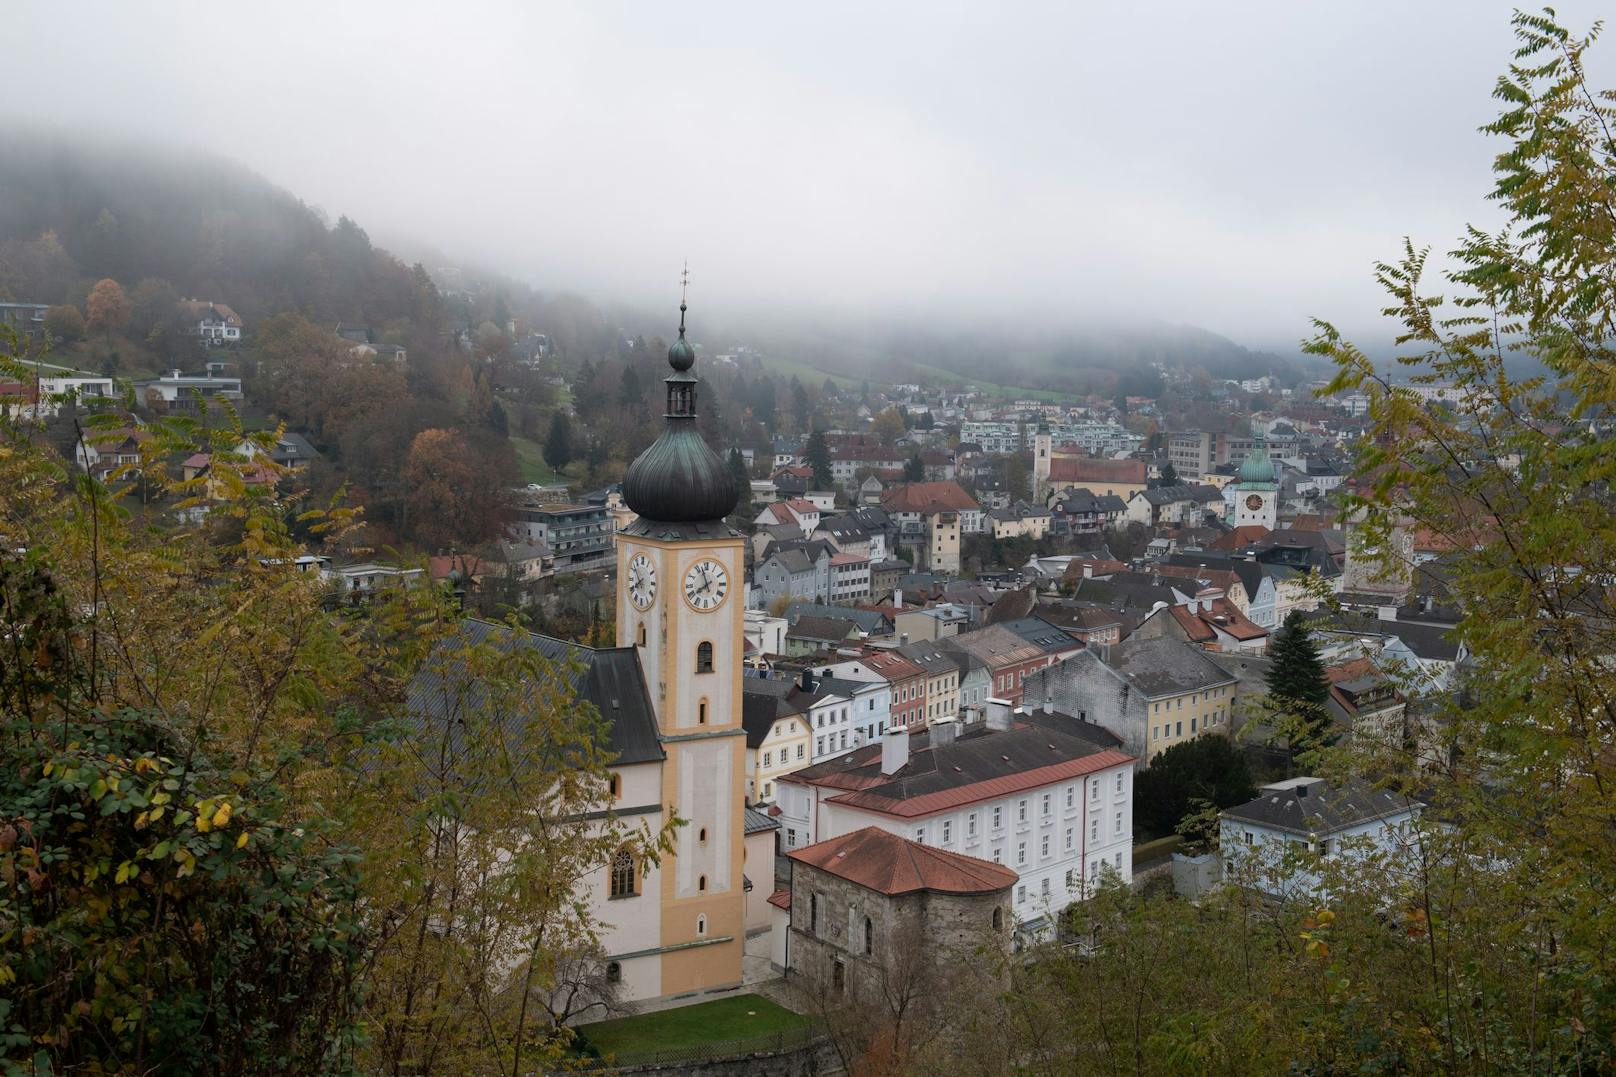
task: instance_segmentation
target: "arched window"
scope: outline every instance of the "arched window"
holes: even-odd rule
[[[707,878],[704,874],[698,877],[698,891],[705,892],[707,888]]]
[[[607,963],[606,968],[606,981],[610,984],[617,984],[621,982],[621,967],[620,962],[612,961]]]
[[[704,827],[699,830],[698,840],[704,844],[707,840],[707,831]]]
[[[609,897],[614,898],[621,898],[635,895],[637,891],[636,866],[633,854],[626,848],[620,848],[615,855],[611,864]]]
[[[711,642],[704,641],[698,644],[696,655],[696,673],[713,673],[713,646]]]
[[[646,646],[647,638],[646,628],[644,622],[639,622],[637,632],[637,645],[642,647]]]
[[[867,956],[873,954],[873,924],[871,918],[866,916],[864,920],[864,952]]]
[[[707,917],[704,915],[698,915],[697,922],[696,932],[698,936],[705,936],[707,932]]]
[[[994,931],[1001,931],[1003,928],[1003,918],[1002,909],[997,907],[993,909],[992,918],[992,926]]]
[[[702,699],[698,705],[698,724],[706,724],[707,718],[707,711],[708,705],[706,700]]]

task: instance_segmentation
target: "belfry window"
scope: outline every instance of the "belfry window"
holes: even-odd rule
[[[713,673],[713,645],[707,641],[703,641],[698,646],[696,652],[696,673]]]

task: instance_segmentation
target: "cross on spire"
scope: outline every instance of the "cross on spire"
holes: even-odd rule
[[[685,332],[685,312],[687,308],[686,299],[689,278],[688,265],[688,260],[686,260],[681,275],[681,302],[680,307],[681,317],[679,331],[681,338]]]

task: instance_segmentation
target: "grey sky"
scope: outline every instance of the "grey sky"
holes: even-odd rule
[[[1380,301],[1369,281],[1372,260],[1395,254],[1403,233],[1444,248],[1468,218],[1484,223],[1491,145],[1475,128],[1495,114],[1488,93],[1509,52],[1508,3],[1480,0],[1442,2],[1059,4],[457,3],[85,4],[28,0],[7,10],[10,103],[39,119],[181,141],[234,156],[332,214],[350,214],[379,238],[411,236],[548,286],[639,304],[662,303],[687,255],[701,301],[738,312],[799,304],[930,317],[941,311],[1065,319],[1142,315],[1203,326],[1256,346],[1294,343],[1312,313],[1367,328]],[[1579,1],[1559,9],[1573,27],[1598,13]]]

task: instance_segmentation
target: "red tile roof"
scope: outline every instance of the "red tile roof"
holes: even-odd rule
[[[787,888],[775,890],[766,900],[771,905],[784,910],[789,911],[791,904],[791,890]]]
[[[889,513],[906,513],[911,512],[930,515],[943,511],[970,511],[980,509],[977,503],[956,481],[944,481],[898,484],[883,490],[881,494],[882,508]]]
[[[1056,457],[1050,461],[1050,480],[1058,482],[1083,483],[1115,483],[1145,485],[1146,480],[1146,465],[1143,460],[1133,459],[1114,460],[1081,458],[1077,459]]]
[[[899,799],[864,790],[852,790],[827,799],[831,802],[891,816],[910,818],[926,815],[1051,784],[1133,762],[1136,757],[1108,749],[1046,766],[909,798]]]
[[[991,894],[1005,891],[1016,883],[1018,875],[1007,867],[976,858],[933,848],[872,826],[787,853],[790,858],[889,897],[925,891],[959,895]]]
[[[1242,549],[1270,534],[1270,530],[1261,524],[1239,526],[1207,545],[1209,549],[1225,551]]]

